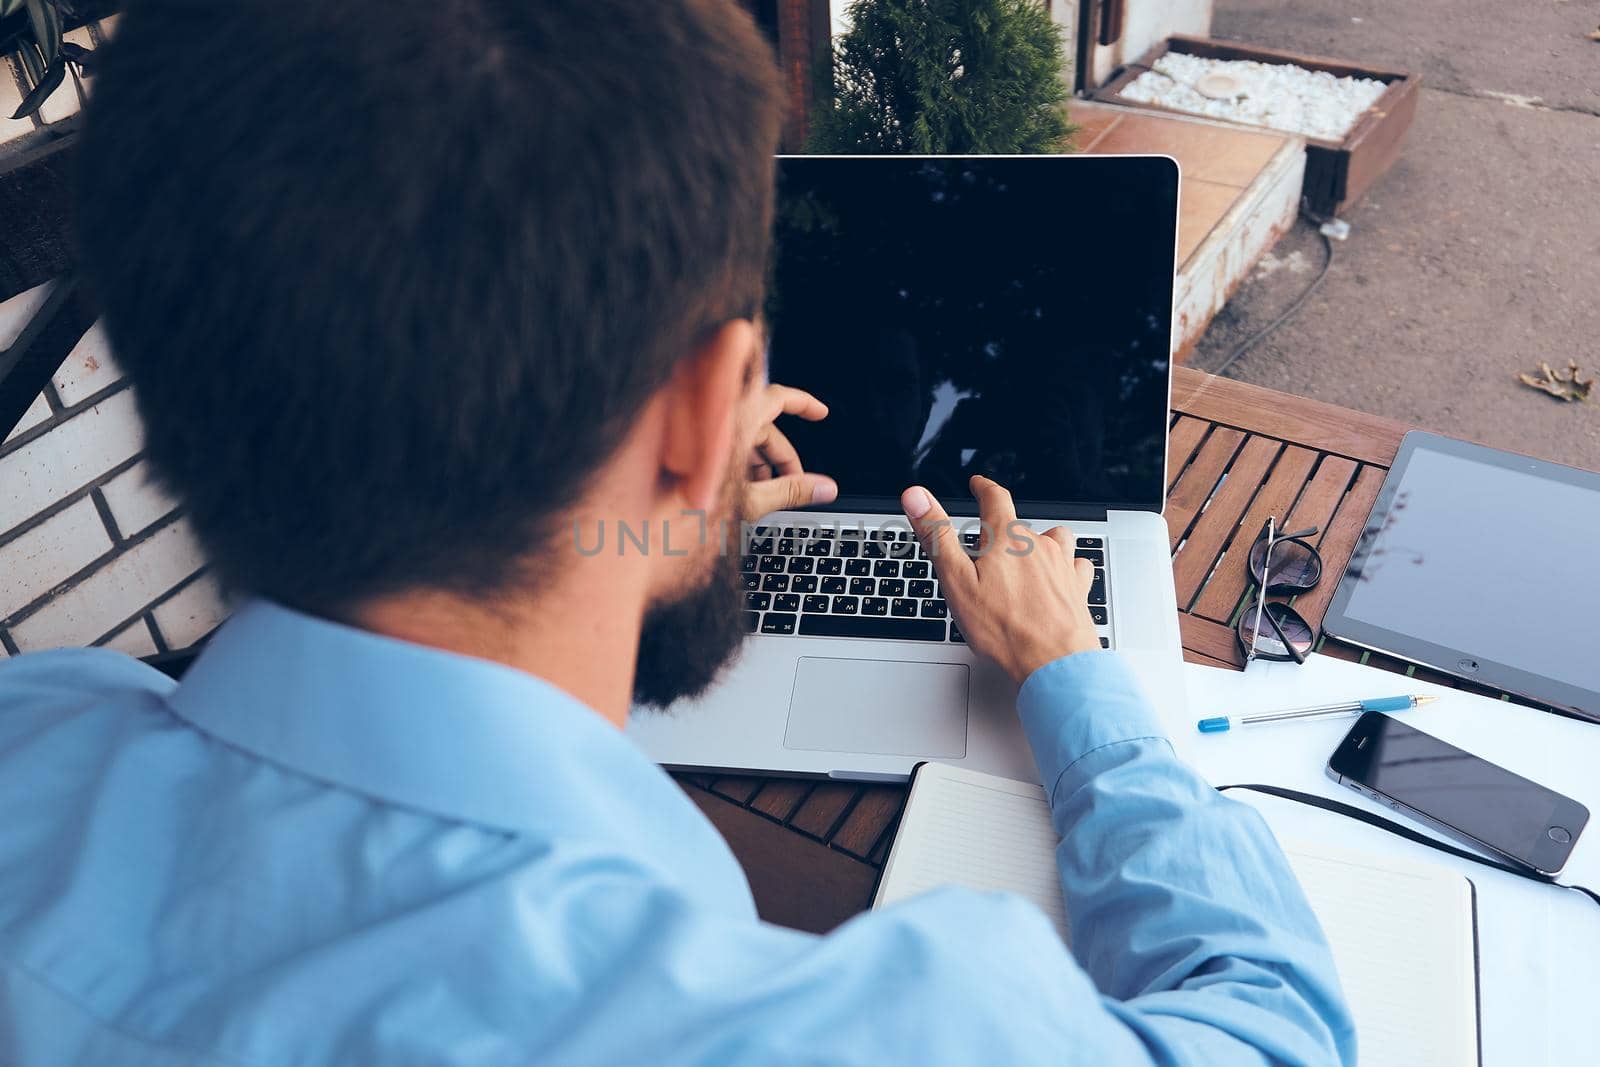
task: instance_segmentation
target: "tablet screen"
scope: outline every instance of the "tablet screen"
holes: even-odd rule
[[[1480,659],[1589,692],[1600,690],[1600,476],[1457,442],[1447,442],[1449,449],[1420,446],[1412,449],[1397,482],[1386,486],[1342,589],[1343,618],[1457,652],[1459,658],[1434,664],[1455,672],[1461,659]],[[1402,647],[1388,650],[1420,660],[1424,656]],[[1474,673],[1469,663],[1459,673]]]

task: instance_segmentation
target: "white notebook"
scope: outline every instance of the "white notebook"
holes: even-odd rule
[[[1479,1063],[1475,904],[1471,880],[1444,867],[1375,857],[1348,850],[1288,840],[1283,847],[1327,935],[1356,1022],[1362,1067],[1459,1067]],[[928,762],[916,770],[904,814],[880,880],[873,907],[880,907],[942,885],[1015,892],[1038,905],[1067,939],[1067,918],[1053,851],[1058,843],[1043,790],[1038,786]]]

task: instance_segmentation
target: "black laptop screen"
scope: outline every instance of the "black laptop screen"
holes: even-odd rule
[[[830,474],[841,483],[841,507],[889,506],[910,483],[927,484],[953,513],[973,513],[966,480],[979,472],[1008,485],[1026,515],[1073,514],[1079,506],[1158,510],[1162,506],[1178,167],[1164,158],[1044,157],[998,158],[798,158],[780,159],[774,274],[768,305],[770,379],[812,391],[831,406],[830,417],[816,426],[789,419],[783,425],[808,469]]]

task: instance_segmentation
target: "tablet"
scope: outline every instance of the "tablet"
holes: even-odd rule
[[[1323,622],[1331,636],[1600,721],[1600,475],[1419,431],[1406,434]]]

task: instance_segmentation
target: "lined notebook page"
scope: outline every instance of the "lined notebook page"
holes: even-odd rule
[[[918,771],[875,900],[876,907],[944,885],[959,885],[974,889],[1013,892],[1035,902],[1055,924],[1064,941],[1067,937],[1066,917],[1054,852],[1059,840],[1052,825],[1044,791],[1038,786],[929,762]]]
[[[1465,877],[1445,868],[1290,840],[1284,848],[1329,939],[1357,1027],[1362,1067],[1461,1067],[1478,1062],[1475,947],[1471,885]],[[1038,905],[1066,938],[1066,917],[1054,855],[1057,842],[1042,788],[930,762],[918,770],[874,903],[877,908],[942,885],[1015,892]]]

